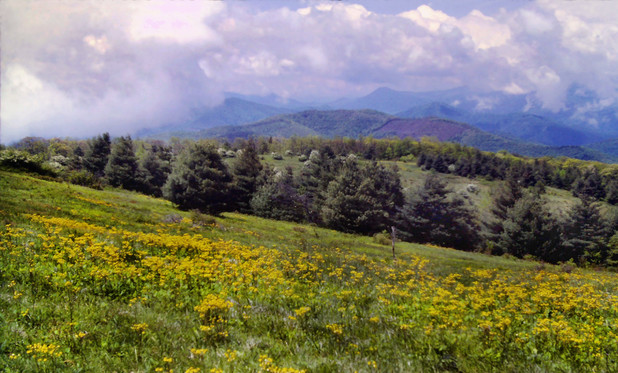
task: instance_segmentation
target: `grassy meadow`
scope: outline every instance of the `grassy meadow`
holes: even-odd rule
[[[415,372],[451,371],[456,372],[613,372],[618,371],[618,274],[539,263],[400,242],[393,260],[389,236],[363,237],[300,224],[273,221],[246,215],[227,213],[217,217],[177,210],[167,201],[115,189],[100,191],[0,170],[0,370],[10,372]],[[479,199],[481,203],[489,186],[484,185]]]

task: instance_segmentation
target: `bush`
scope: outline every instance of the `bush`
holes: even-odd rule
[[[164,216],[162,220],[163,223],[169,224],[176,223],[176,224],[181,222],[183,218],[182,217],[181,215],[177,214],[169,214],[165,216]]]
[[[190,219],[191,219],[194,225],[198,226],[215,225],[216,223],[216,219],[212,216],[201,213],[199,210],[195,209],[190,212],[192,213],[191,214]]]
[[[69,173],[67,178],[68,182],[73,184],[87,187],[99,190],[103,189],[103,185],[102,180],[93,174],[87,171],[83,170],[81,171],[76,171]]]
[[[31,172],[46,176],[56,176],[55,172],[51,169],[45,166],[42,157],[39,155],[31,156],[28,152],[12,149],[8,149],[0,151],[0,167]]]
[[[391,234],[386,231],[382,231],[384,232],[377,233],[373,235],[373,242],[374,242],[381,245],[391,245],[392,241],[392,239]]]

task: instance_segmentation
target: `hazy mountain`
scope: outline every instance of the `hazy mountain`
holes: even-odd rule
[[[414,92],[398,91],[387,88],[379,88],[367,95],[356,99],[336,101],[329,105],[335,108],[352,109],[373,109],[408,118],[420,118],[432,116],[461,121],[468,123],[495,134],[514,137],[527,141],[554,146],[569,145],[580,145],[618,136],[618,104],[610,99],[602,100],[592,91],[578,85],[574,85],[568,90],[563,108],[558,111],[547,110],[532,94],[509,94],[501,92],[474,92],[466,88],[427,92]]]
[[[566,96],[563,108],[556,112],[548,110],[531,100],[531,104],[527,113],[539,115],[552,121],[595,136],[599,139],[609,139],[618,137],[618,103],[613,99],[602,99],[594,92],[580,85],[573,84],[568,90]]]
[[[477,112],[471,112],[442,103],[434,102],[432,103],[418,106],[397,114],[397,116],[408,118],[422,118],[431,116],[465,122],[490,133],[510,138],[514,138],[529,142],[553,146],[581,145],[601,140],[600,136],[595,133],[585,131],[559,124],[543,116],[525,113],[496,114]]]
[[[396,118],[387,121],[385,124],[371,133],[375,138],[401,137],[399,138],[411,137],[418,140],[424,137],[433,137],[441,141],[452,141],[456,138],[460,138],[466,133],[476,133],[481,131],[467,124],[440,118],[424,118],[414,119]]]
[[[198,132],[200,137],[218,137],[232,139],[239,137],[256,136],[277,136],[288,137],[293,135],[302,136],[311,135],[329,137],[343,136],[354,137],[370,135],[372,131],[395,117],[372,110],[335,110],[329,111],[310,110],[296,113],[276,116],[251,124],[240,126],[227,126]]]
[[[172,136],[189,137],[199,136],[238,137],[257,135],[319,134],[323,136],[349,136],[368,135],[374,127],[394,118],[388,114],[411,119],[434,117],[465,123],[500,137],[502,141],[523,142],[554,146],[578,146],[618,137],[618,106],[610,100],[599,100],[595,93],[580,86],[573,86],[568,92],[564,108],[557,112],[545,109],[530,95],[512,95],[500,92],[473,92],[466,88],[460,88],[429,92],[414,92],[398,91],[388,88],[379,88],[365,96],[353,99],[343,99],[327,104],[308,104],[274,95],[256,96],[227,93],[226,99],[222,105],[195,113],[190,120],[156,129],[141,131],[138,136],[165,138]],[[371,110],[378,111],[386,118],[358,119],[361,112],[366,118]],[[237,126],[245,124],[253,124],[242,129],[226,128],[209,129],[224,126]],[[477,146],[487,148],[491,146],[480,144],[477,138]],[[494,144],[496,139],[484,138]],[[328,111],[328,116],[320,114]],[[373,123],[365,128],[369,122]]]
[[[501,114],[522,111],[526,104],[526,97],[522,95],[510,95],[499,92],[481,93],[475,93],[464,87],[447,90],[423,92],[398,91],[382,87],[365,96],[356,99],[335,101],[329,105],[333,107],[347,109],[371,109],[394,114],[419,106],[436,103],[449,105],[467,111],[475,110],[480,112]]]
[[[393,114],[411,107],[422,104],[427,103],[428,99],[421,94],[410,92],[397,91],[384,87],[377,89],[368,95],[357,99],[341,100],[330,104],[330,106],[343,109],[356,110],[370,109]]]
[[[413,107],[396,114],[398,117],[407,118],[416,118],[435,117],[459,121],[465,121],[470,117],[470,113],[466,111],[450,105],[438,102],[433,102]]]
[[[273,94],[263,96],[253,95],[246,95],[230,92],[225,92],[225,99],[239,99],[243,101],[251,102],[271,107],[287,109],[291,111],[310,109],[322,105],[316,104],[317,105],[302,102],[292,99],[286,99],[280,96]]]
[[[531,156],[566,156],[581,159],[614,162],[617,157],[611,157],[594,150],[577,146],[555,147],[525,142],[492,134],[465,123],[439,118],[424,118],[416,119],[400,118],[372,110],[341,110],[325,111],[311,110],[297,113],[276,116],[248,125],[220,127],[184,134],[192,138],[206,137],[227,138],[225,139],[245,138],[253,136],[276,136],[289,137],[294,135],[299,136],[346,137],[372,136],[376,138],[401,137],[411,137],[418,139],[425,137],[434,137],[441,141],[451,141],[489,151],[505,150],[512,153]]]
[[[184,123],[173,124],[162,127],[140,131],[137,135],[144,137],[164,137],[185,132],[192,132],[215,127],[229,125],[237,125],[255,122],[259,120],[280,114],[292,112],[285,108],[271,106],[249,101],[235,97],[230,97],[225,99],[223,103],[216,107],[203,110],[195,113],[192,119]]]
[[[588,144],[585,146],[588,148],[618,158],[618,138],[614,138],[616,139],[612,139],[594,143]]]

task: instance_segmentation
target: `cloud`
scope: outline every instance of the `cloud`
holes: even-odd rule
[[[441,11],[433,9],[427,5],[421,5],[416,9],[401,13],[399,16],[410,20],[433,33],[438,33],[441,29],[449,31],[457,24],[457,20],[453,17],[448,16],[447,14]]]
[[[495,19],[487,16],[478,10],[474,10],[457,22],[458,27],[467,35],[472,39],[476,50],[483,50],[491,48],[495,48],[506,44],[511,37],[511,31],[508,25],[502,24]]]
[[[596,92],[600,100],[615,98],[618,81],[618,29],[612,16],[618,12],[618,3],[606,1],[568,2],[539,1],[522,3],[519,8],[490,13],[481,9],[472,9],[463,16],[453,16],[448,9],[435,9],[425,4],[398,14],[381,13],[378,6],[370,10],[352,2],[297,3],[305,8],[273,7],[260,7],[260,2],[179,1],[158,0],[136,2],[67,0],[62,2],[5,0],[0,3],[2,14],[2,142],[10,142],[27,135],[90,136],[107,130],[118,136],[141,128],[186,121],[198,110],[221,103],[225,90],[246,94],[273,94],[309,101],[321,101],[364,94],[380,86],[417,91],[443,89],[466,85],[476,92],[496,90],[511,94],[525,94],[548,109],[561,110],[569,86],[576,83]]]
[[[166,0],[156,0],[147,2],[142,1],[129,4],[131,15],[129,30],[129,36],[134,41],[142,41],[150,39],[171,41],[182,44],[193,43],[215,43],[220,42],[218,34],[210,28],[206,21],[218,16],[225,8],[224,2],[210,1],[189,1],[173,2]]]

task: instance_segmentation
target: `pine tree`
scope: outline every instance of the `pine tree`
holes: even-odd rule
[[[83,166],[83,163],[84,153],[82,149],[78,144],[73,150],[72,153],[69,158],[69,169],[77,171],[81,170]]]
[[[601,199],[605,197],[605,190],[603,186],[602,179],[597,170],[597,169],[592,166],[587,168],[582,176],[576,179],[572,186],[572,191],[575,196],[581,198],[588,198]]]
[[[258,179],[263,168],[257,153],[257,148],[254,140],[249,140],[241,150],[240,155],[236,160],[232,167],[232,173],[234,178],[233,189],[237,208],[243,212],[247,212],[251,210],[250,202],[258,187]]]
[[[605,198],[608,203],[614,205],[618,205],[618,175],[613,175],[608,178],[605,184]]]
[[[250,206],[254,214],[262,217],[280,220],[293,221],[299,222],[303,220],[304,216],[304,210],[303,203],[294,186],[294,180],[292,171],[289,167],[284,171],[272,171],[268,168],[263,171],[263,176],[266,180],[257,189],[250,201]]]
[[[591,262],[599,264],[605,261],[607,254],[607,240],[609,235],[608,222],[601,216],[599,205],[595,203],[589,198],[582,198],[580,202],[574,205],[568,214],[567,220],[563,226],[562,238],[564,247],[564,252],[561,258],[557,258],[557,260],[567,260],[571,258],[578,260]]]
[[[138,169],[137,158],[135,155],[131,138],[129,137],[120,137],[115,140],[112,146],[110,155],[108,158],[108,162],[105,168],[105,177],[109,185],[131,190],[136,190],[135,186],[137,182],[136,178],[139,174]]]
[[[158,197],[162,196],[162,188],[171,172],[171,150],[167,147],[155,144],[153,144],[141,161],[140,165],[143,170],[144,174],[143,192],[147,194],[153,195]]]
[[[503,253],[508,253],[517,257],[523,257],[527,255],[531,255],[542,260],[556,262],[560,256],[560,240],[558,226],[554,219],[545,207],[539,195],[534,193],[526,193],[523,197],[516,201],[514,205],[507,210],[506,218],[503,224],[503,230],[496,245]]]
[[[373,218],[369,213],[365,219],[363,231],[370,233],[378,232],[389,228],[395,222],[398,211],[405,201],[400,175],[396,166],[389,169],[372,161],[362,168],[362,181],[358,191],[358,194],[374,201],[373,210]]]
[[[321,209],[321,214],[322,220],[327,227],[346,232],[359,232],[360,228],[357,220],[362,216],[365,205],[373,201],[361,200],[357,194],[357,192],[361,184],[362,180],[358,164],[355,159],[348,159],[335,179],[329,183],[326,193],[326,198]]]
[[[327,152],[321,152],[316,150],[312,150],[307,161],[305,161],[300,171],[297,182],[299,194],[304,202],[306,220],[316,224],[320,223],[320,212],[325,199],[326,191],[329,184],[334,178],[339,166],[336,159]]]
[[[105,170],[111,150],[111,142],[109,133],[105,133],[91,140],[89,148],[84,158],[84,166],[86,170],[99,177],[103,177],[105,173]]]
[[[616,232],[609,240],[608,244],[608,248],[607,257],[605,261],[606,264],[610,266],[618,266],[618,232]]]
[[[504,230],[503,224],[507,217],[508,212],[523,195],[523,189],[512,173],[508,173],[506,180],[500,183],[497,188],[492,191],[493,203],[490,210],[493,216],[491,219],[484,222],[484,226],[487,228],[486,239],[494,243],[498,241],[500,236]]]
[[[113,145],[109,159],[105,169],[105,176],[109,184],[116,187],[121,187],[128,190],[141,190],[143,185],[143,173],[138,166],[137,159],[133,147],[133,143],[130,136],[118,138]]]
[[[424,184],[414,192],[408,195],[407,201],[400,210],[397,224],[402,238],[408,241],[424,243],[433,243],[442,246],[465,250],[473,250],[478,243],[478,224],[476,218],[463,199],[455,195],[447,188],[447,184],[437,174],[429,174],[425,180]]]
[[[217,214],[230,209],[231,195],[230,191],[232,178],[227,167],[214,147],[200,143],[194,143],[181,153],[174,164],[173,171],[169,176],[163,190],[164,196],[184,210],[195,209],[208,213]]]
[[[389,228],[395,217],[397,210],[403,203],[403,196],[397,170],[389,170],[373,162],[361,168],[354,157],[348,157],[340,173],[328,186],[326,198],[321,211],[324,224],[332,228],[348,232],[367,233],[376,233]]]

